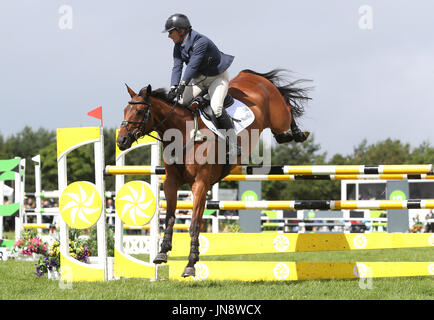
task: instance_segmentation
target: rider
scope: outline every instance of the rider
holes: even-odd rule
[[[187,105],[198,95],[203,91],[207,90],[210,97],[210,105],[217,119],[218,125],[218,129],[224,129],[229,130],[234,128],[233,120],[222,107],[228,90],[229,80],[229,75],[227,70],[233,61],[234,57],[220,52],[214,43],[205,36],[193,30],[187,16],[180,14],[173,14],[167,19],[163,33],[168,31],[168,36],[175,43],[173,53],[174,62],[171,79],[171,86],[168,97],[172,99],[177,98],[177,102],[183,105]],[[229,153],[234,154],[241,155],[241,150],[236,141],[229,140]],[[181,80],[183,64],[186,63],[186,69]]]

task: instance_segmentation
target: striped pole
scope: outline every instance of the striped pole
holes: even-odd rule
[[[361,200],[357,201],[347,200],[340,201],[324,200],[296,200],[292,201],[207,201],[205,208],[207,209],[230,210],[246,210],[250,209],[267,210],[301,210],[308,209],[331,210],[337,210],[370,209],[376,210],[397,209],[434,209],[434,200]],[[177,201],[177,209],[193,209],[193,201]],[[166,209],[167,205],[166,201],[161,201],[160,205],[162,209]]]
[[[51,207],[47,208],[26,208],[24,209],[26,213],[40,213],[44,214],[45,213],[49,213],[54,214],[59,213],[59,208],[57,207]]]
[[[432,164],[427,165],[341,165],[335,165],[331,166],[327,165],[295,166],[236,166],[231,172],[232,175],[351,175],[358,175],[399,174],[413,175],[420,174],[427,174],[432,175]],[[105,173],[109,175],[129,174],[146,175],[156,174],[157,175],[165,175],[165,170],[164,166],[106,166]]]
[[[148,225],[140,226],[136,226],[124,225],[123,228],[129,230],[149,230],[150,228],[150,226]],[[173,229],[178,230],[188,230],[190,226],[185,224],[175,224],[173,227]]]
[[[280,175],[285,174],[320,175],[347,174],[426,174],[432,170],[432,164],[428,165],[305,165],[283,166],[238,166],[230,172],[233,174],[245,174],[249,175],[254,174],[259,174]]]
[[[24,229],[47,229],[54,228],[54,225],[52,225],[48,223],[24,223],[23,226]]]
[[[284,181],[307,180],[376,180],[434,180],[434,173],[429,174],[351,174],[329,175],[229,175],[222,180],[227,181]],[[164,180],[165,176],[160,177]]]
[[[117,166],[107,165],[105,169],[105,174],[108,175],[155,175],[153,174],[160,175],[164,175],[165,173],[165,167],[163,166],[149,166],[131,165]]]
[[[429,174],[380,174],[376,175],[372,174],[365,175],[367,174],[355,175],[350,174],[340,175],[229,175],[224,178],[223,181],[282,181],[321,180],[333,181],[350,180],[434,180],[434,172]],[[164,181],[166,179],[166,175],[159,175],[160,179]]]

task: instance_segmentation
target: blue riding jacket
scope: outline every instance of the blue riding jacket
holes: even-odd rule
[[[174,61],[174,65],[172,70],[171,83],[171,87],[180,84],[183,66],[183,62],[187,66],[183,76],[182,80],[188,83],[192,78],[196,78],[200,75],[211,76],[215,76],[227,70],[232,63],[235,56],[233,56],[222,53],[210,39],[203,35],[193,30],[189,33],[182,43],[175,44],[173,53]]]

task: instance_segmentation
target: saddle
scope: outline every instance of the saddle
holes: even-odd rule
[[[206,92],[205,94],[201,94],[194,98],[191,104],[191,105],[196,104],[197,104],[197,108],[202,111],[203,116],[214,124],[217,129],[218,127],[218,121],[211,107],[210,102],[210,98],[209,96]],[[227,94],[224,100],[223,106],[223,110],[224,109],[228,108],[234,104],[234,100],[232,96],[229,94]]]

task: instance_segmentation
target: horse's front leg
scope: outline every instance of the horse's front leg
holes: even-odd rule
[[[161,246],[160,252],[158,253],[153,261],[154,263],[158,264],[167,262],[168,254],[167,254],[172,248],[172,243],[173,229],[175,222],[175,214],[177,202],[177,198],[178,184],[170,180],[168,177],[165,181],[163,186],[167,204],[166,212],[165,225],[165,230],[163,240]]]
[[[189,231],[190,232],[191,242],[190,253],[188,259],[188,263],[182,275],[183,277],[194,276],[195,274],[195,270],[194,266],[197,261],[199,261],[199,236],[203,213],[205,208],[206,198],[206,194],[210,185],[201,180],[197,180],[192,184],[193,202],[193,213],[192,220]]]

